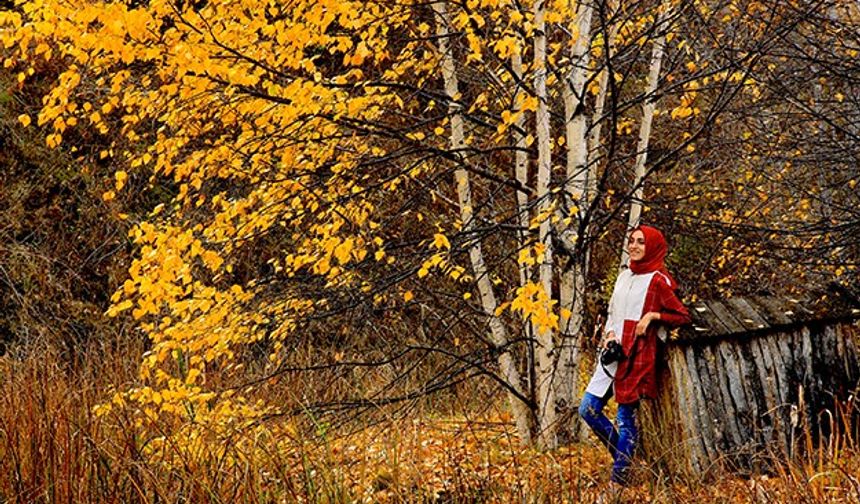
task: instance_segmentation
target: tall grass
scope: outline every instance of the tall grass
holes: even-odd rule
[[[606,488],[610,459],[601,448],[587,443],[545,453],[521,448],[502,405],[472,415],[475,403],[459,411],[447,404],[443,415],[422,407],[405,416],[378,415],[374,423],[358,430],[356,421],[340,428],[307,416],[301,424],[292,419],[278,419],[252,439],[227,440],[219,457],[190,457],[177,463],[163,451],[147,449],[159,432],[143,432],[121,412],[98,418],[92,407],[110,397],[109,387],[123,387],[134,380],[140,349],[126,349],[83,358],[84,365],[73,366],[47,347],[24,358],[0,357],[0,503],[249,503],[304,502],[334,503],[363,502],[591,502]],[[802,437],[804,455],[789,464],[778,465],[769,473],[740,478],[725,474],[706,481],[693,475],[668,475],[658,465],[641,467],[641,483],[621,496],[627,502],[860,502],[860,462],[856,442],[856,405],[853,399],[832,411],[833,435],[816,445],[811,435]]]

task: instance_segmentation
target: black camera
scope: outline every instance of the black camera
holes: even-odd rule
[[[610,340],[606,345],[605,348],[601,351],[600,360],[603,365],[608,365],[614,362],[618,362],[626,358],[621,344],[614,340]]]

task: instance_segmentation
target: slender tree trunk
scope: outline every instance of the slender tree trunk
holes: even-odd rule
[[[652,123],[656,104],[656,92],[664,51],[666,32],[660,25],[671,14],[667,12],[658,16],[656,22],[660,34],[654,39],[643,105],[642,120],[640,125],[636,159],[634,169],[634,188],[628,222],[628,230],[639,224],[642,211],[643,183]],[[625,266],[629,258],[626,247],[622,246],[621,267]]]
[[[505,348],[497,359],[501,372],[505,380],[520,396],[524,397],[521,377],[510,351],[506,346],[509,341],[505,327],[500,319],[496,314],[497,302],[484,260],[480,240],[475,240],[469,247],[470,262],[477,285],[483,310],[488,318],[492,342],[496,347]],[[448,44],[449,35],[447,10],[444,2],[437,2],[432,5],[437,18],[437,30],[439,49],[442,59],[442,70],[446,95],[453,100],[459,93],[454,58]],[[464,234],[469,235],[470,229],[474,227],[474,218],[470,183],[468,172],[461,167],[454,171],[461,219]],[[531,412],[529,406],[512,393],[508,393],[513,415],[521,442],[525,445],[531,445]],[[465,140],[462,111],[457,103],[451,100],[449,107],[451,118],[450,148],[458,157],[465,145]]]
[[[569,204],[568,226],[565,232],[569,243],[576,240],[576,229],[583,229],[580,225],[583,213],[589,202],[587,193],[588,165],[587,117],[585,112],[586,82],[589,71],[590,28],[593,9],[588,2],[579,2],[572,31],[576,36],[570,51],[572,66],[570,74],[564,85],[563,95],[565,108],[567,159],[565,191]],[[570,257],[571,263],[562,275],[560,286],[561,323],[559,357],[554,383],[557,406],[564,418],[557,432],[560,443],[570,443],[577,435],[579,421],[575,417],[577,400],[581,336],[585,310],[585,280],[586,262],[585,257]]]
[[[598,164],[594,159],[601,144],[601,138],[605,103],[608,86],[609,68],[604,68],[599,79],[599,90],[595,102],[588,142],[589,162],[590,168],[586,193],[586,198],[589,199],[595,195],[597,190],[598,170]],[[605,42],[605,51],[604,60],[608,60],[611,56],[613,46],[620,24],[614,24],[609,29],[608,38]]]
[[[547,97],[546,74],[546,29],[544,0],[536,0],[534,7],[534,22],[535,26],[534,47],[535,94],[538,101],[536,116],[536,128],[538,149],[537,180],[536,194],[539,202],[539,214],[543,219],[539,227],[539,241],[544,247],[544,256],[538,267],[540,285],[550,299],[552,295],[553,265],[553,253],[550,231],[550,211],[552,202],[550,198],[549,186],[551,173],[551,142],[550,120]],[[540,432],[538,442],[543,448],[554,448],[557,444],[555,432],[557,427],[553,381],[556,354],[552,330],[546,327],[536,327],[531,328],[537,336],[537,358],[538,362],[537,385],[537,412]]]
[[[526,119],[525,114],[520,114],[515,121],[516,134],[515,174],[517,182],[524,187],[529,186],[529,163],[526,136]],[[528,195],[521,191],[517,191],[517,200],[518,222],[520,228],[518,235],[518,246],[520,250],[525,247],[529,239],[529,217],[530,213]],[[527,367],[527,376],[529,397],[535,397],[535,353],[534,336],[531,324],[523,324],[523,335],[528,342]],[[519,51],[515,51],[511,58],[512,68],[518,82],[523,79],[523,66],[522,57]],[[531,267],[527,264],[519,264],[520,287],[524,286],[531,281]],[[519,103],[519,97],[524,94],[518,83],[513,99],[515,104]],[[519,105],[516,105],[515,113],[519,111]]]

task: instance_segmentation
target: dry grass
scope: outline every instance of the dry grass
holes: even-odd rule
[[[465,414],[437,416],[426,410],[382,421],[361,429],[334,428],[322,422],[279,421],[254,439],[229,445],[220,457],[199,457],[168,465],[157,451],[147,450],[153,436],[134,428],[129,420],[117,414],[97,419],[91,408],[107,397],[108,386],[101,377],[110,376],[117,387],[134,377],[135,352],[99,359],[97,365],[71,373],[50,350],[22,359],[0,357],[0,502],[16,503],[103,502],[241,502],[592,502],[605,487],[610,459],[603,450],[588,443],[545,453],[519,447],[510,420],[501,408],[488,410],[473,418]],[[808,445],[805,459],[777,468],[774,473],[745,479],[727,476],[709,480],[665,475],[640,462],[641,483],[624,494],[624,502],[857,502],[860,498],[860,458],[853,439],[843,435],[818,448]],[[845,409],[833,417],[842,422],[850,413]]]

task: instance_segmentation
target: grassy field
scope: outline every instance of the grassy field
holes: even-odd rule
[[[0,359],[0,503],[116,502],[176,503],[363,502],[593,502],[606,487],[610,457],[592,442],[548,452],[520,448],[511,421],[500,404],[470,416],[468,411],[438,413],[424,407],[396,417],[377,414],[373,423],[352,422],[336,427],[308,418],[273,421],[252,438],[203,449],[200,453],[172,450],[169,442],[153,450],[160,433],[143,431],[120,413],[97,418],[92,407],[109,396],[102,376],[111,376],[115,386],[121,386],[136,374],[132,355],[99,360],[99,365],[71,367],[48,350],[28,357]],[[860,455],[847,440],[812,451],[802,460],[769,473],[746,478],[732,477],[671,476],[638,461],[639,484],[621,495],[625,502],[860,502]]]

